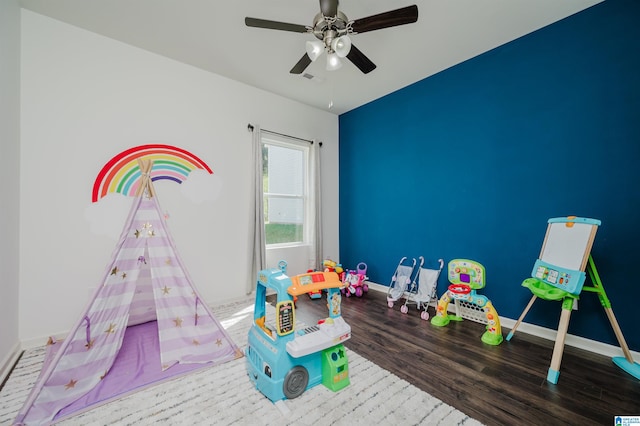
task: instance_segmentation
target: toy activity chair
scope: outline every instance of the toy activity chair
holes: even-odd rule
[[[476,291],[485,287],[485,268],[480,263],[466,259],[454,259],[448,263],[448,279],[451,284],[439,300],[436,311],[436,315],[432,318],[431,323],[436,326],[447,326],[451,320],[460,321],[467,319],[481,323],[486,324],[486,330],[481,339],[485,343],[491,345],[499,345],[503,340],[499,318],[498,314],[491,301],[485,296],[477,294]],[[454,300],[456,315],[448,315],[448,306],[451,300]]]
[[[545,237],[539,258],[534,265],[531,278],[525,279],[522,285],[532,292],[532,297],[507,337],[508,342],[512,337],[537,298],[550,301],[561,301],[561,314],[551,361],[546,380],[557,385],[560,366],[571,313],[582,291],[596,293],[607,315],[625,357],[614,357],[613,362],[619,367],[640,380],[640,365],[634,362],[619,325],[616,319],[590,253],[600,220],[570,216],[549,219]],[[583,286],[586,278],[585,268],[590,278],[591,286]]]

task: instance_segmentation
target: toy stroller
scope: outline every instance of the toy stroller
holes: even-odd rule
[[[400,309],[402,313],[408,313],[408,304],[416,304],[418,310],[423,309],[421,313],[421,319],[428,320],[429,316],[427,309],[432,300],[437,302],[436,290],[438,278],[444,264],[443,259],[439,259],[439,269],[434,269],[424,268],[424,258],[420,256],[420,262],[414,278],[408,290],[404,292],[405,298],[405,303]]]
[[[416,260],[414,257],[411,266],[402,264],[407,260],[407,257],[403,257],[400,261],[392,277],[387,296],[388,307],[391,308],[394,306],[394,302],[399,300],[409,288],[413,271],[416,265]]]
[[[356,270],[347,270],[343,277],[343,282],[345,285],[342,291],[344,296],[349,297],[353,294],[358,297],[362,297],[365,292],[368,292],[368,284],[364,281],[368,278],[366,275],[367,265],[362,262],[357,265]]]

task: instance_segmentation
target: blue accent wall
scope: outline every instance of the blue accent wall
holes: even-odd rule
[[[429,260],[463,258],[476,260],[486,267],[487,285],[480,293],[490,297],[500,316],[517,319],[532,295],[519,284],[528,277],[539,254],[549,218],[572,215],[595,218],[602,221],[591,252],[630,349],[640,351],[637,310],[640,306],[640,107],[640,2],[629,0],[609,0],[469,60],[340,116],[340,260],[347,269],[365,261],[371,281],[388,285],[401,257],[424,257]],[[618,346],[617,340],[596,295],[584,292],[570,322],[569,333]],[[556,330],[560,312],[560,303],[538,300],[524,321]],[[445,271],[440,275],[438,295],[448,287]]]

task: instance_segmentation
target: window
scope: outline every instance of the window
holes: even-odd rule
[[[266,246],[281,245],[299,245],[307,242],[309,202],[309,145],[304,142],[298,142],[266,133],[262,138],[263,183],[265,234]]]

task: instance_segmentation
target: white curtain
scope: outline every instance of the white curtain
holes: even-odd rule
[[[310,195],[312,198],[312,210],[311,219],[309,225],[312,231],[310,256],[310,260],[314,268],[322,268],[323,255],[322,208],[321,183],[320,148],[321,142],[314,140],[311,147],[310,157],[311,169]]]
[[[257,273],[261,270],[266,268],[266,253],[263,198],[263,173],[262,150],[262,140],[261,130],[259,125],[254,125],[252,135],[252,162],[253,166],[252,195],[252,202],[250,207],[253,211],[251,216],[253,219],[250,225],[250,235],[253,234],[251,258],[252,259],[249,272],[249,278],[246,289],[247,294],[252,293],[256,287]]]

